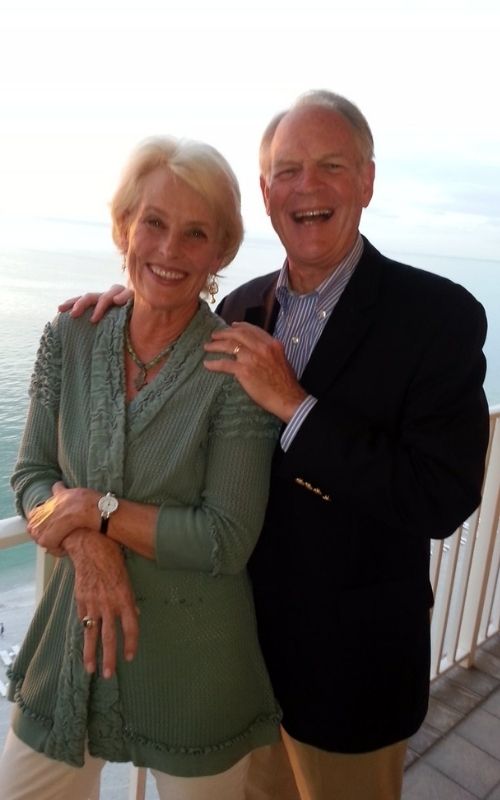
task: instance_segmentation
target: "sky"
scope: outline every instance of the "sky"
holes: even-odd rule
[[[260,0],[182,1],[61,0],[32,2],[0,0],[0,246],[35,245],[41,226],[34,219],[65,219],[108,224],[108,204],[122,167],[135,143],[150,135],[166,133],[209,141],[227,157],[240,180],[247,235],[273,236],[259,193],[257,157],[260,136],[270,118],[309,88],[327,88],[347,96],[365,112],[374,133],[377,172],[374,199],[364,214],[361,229],[381,249],[500,260],[500,105],[498,101],[500,18],[499,0],[351,0],[347,3],[330,0]]]

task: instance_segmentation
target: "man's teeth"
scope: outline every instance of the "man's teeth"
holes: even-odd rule
[[[153,273],[159,277],[165,279],[173,279],[175,280],[183,278],[183,274],[177,271],[165,270],[159,267],[150,264],[150,268]]]
[[[294,212],[293,217],[296,221],[304,221],[304,222],[320,220],[329,220],[333,213],[331,209],[326,208],[324,209],[317,209],[313,210],[301,211]]]

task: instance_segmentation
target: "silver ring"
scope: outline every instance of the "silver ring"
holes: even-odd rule
[[[237,344],[234,348],[232,352],[232,355],[235,356],[238,354],[241,348],[240,344]]]
[[[95,620],[93,618],[86,616],[81,621],[84,628],[89,629],[95,626],[96,624]]]

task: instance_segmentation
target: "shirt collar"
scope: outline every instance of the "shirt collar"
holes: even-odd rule
[[[352,275],[362,255],[364,247],[364,243],[362,237],[359,233],[353,247],[349,252],[333,271],[316,289],[309,293],[309,296],[316,296],[317,302],[323,307],[329,305],[330,298],[336,297],[340,288],[345,286]],[[276,297],[280,304],[286,307],[289,298],[293,296],[300,297],[289,287],[288,263],[288,259],[286,259],[281,269],[277,282],[275,292]],[[308,295],[301,295],[304,297]]]

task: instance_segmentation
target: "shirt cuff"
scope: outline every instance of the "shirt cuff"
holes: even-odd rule
[[[292,443],[301,426],[308,415],[317,402],[317,398],[313,397],[312,395],[308,395],[298,408],[285,428],[280,439],[280,444],[283,451],[286,452]]]

